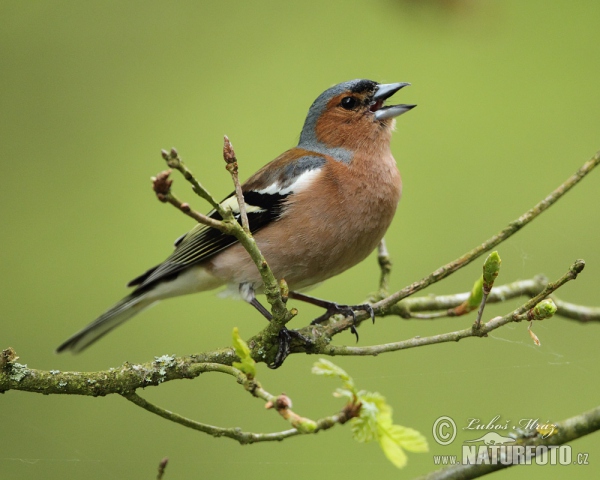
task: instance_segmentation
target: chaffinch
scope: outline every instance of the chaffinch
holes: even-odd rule
[[[290,297],[306,301],[327,308],[327,312],[319,321],[341,309],[337,304],[316,299],[298,292],[341,273],[365,259],[378,245],[392,221],[401,195],[401,178],[390,149],[390,140],[396,117],[412,109],[415,105],[384,106],[384,101],[409,83],[380,84],[369,80],[359,79],[338,84],[324,91],[310,107],[297,146],[285,152],[253,175],[242,186],[250,227],[258,245],[276,277],[285,279],[290,289]],[[254,298],[262,285],[259,273],[251,258],[235,238],[203,225],[198,225],[176,241],[174,251],[164,262],[131,281],[128,285],[136,289],[129,295],[58,347],[57,352],[69,350],[79,352],[116,327],[146,308],[165,298],[209,290],[225,285],[236,291],[269,319],[271,314]],[[239,206],[233,193],[223,201],[239,218]],[[351,307],[343,306],[353,314],[353,308],[370,309],[365,305]],[[221,219],[214,210],[208,216]]]

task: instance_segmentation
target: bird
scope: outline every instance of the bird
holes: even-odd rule
[[[354,314],[357,309],[373,312],[369,305],[348,306],[313,298],[301,292],[343,272],[362,261],[377,247],[391,223],[401,197],[402,183],[396,162],[391,152],[390,141],[397,117],[417,106],[407,104],[385,105],[386,100],[410,83],[405,82],[384,84],[365,79],[357,79],[333,85],[318,96],[309,109],[296,147],[288,150],[260,169],[241,185],[250,228],[257,244],[277,279],[285,279],[290,291],[289,297],[324,307],[327,312],[314,321],[322,321],[337,312]],[[129,282],[132,292],[88,325],[61,344],[56,351],[78,353],[141,311],[166,298],[210,290],[223,286],[239,295],[270,320],[270,313],[256,298],[262,287],[261,276],[249,255],[234,237],[199,223],[189,232],[176,240],[173,252],[166,260]],[[234,191],[220,203],[231,209],[240,222],[240,211]],[[214,210],[207,215],[220,220],[220,215]]]

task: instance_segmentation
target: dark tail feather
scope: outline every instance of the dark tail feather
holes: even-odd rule
[[[55,351],[58,353],[69,350],[75,353],[80,352],[109,332],[146,308],[150,306],[155,301],[147,298],[149,292],[142,292],[138,293],[134,292],[120,301],[90,324],[61,344]]]

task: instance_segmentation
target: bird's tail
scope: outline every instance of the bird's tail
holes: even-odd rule
[[[69,350],[75,353],[80,352],[109,332],[146,308],[150,307],[158,299],[154,298],[147,292],[134,292],[123,299],[95,320],[61,344],[55,351],[58,353]]]

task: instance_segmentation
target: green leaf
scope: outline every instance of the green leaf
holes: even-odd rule
[[[550,318],[557,312],[557,308],[554,302],[550,299],[545,299],[538,303],[531,311],[531,316],[533,320],[542,320]]]
[[[406,465],[407,461],[407,456],[399,445],[389,436],[384,434],[379,437],[379,443],[386,457],[398,468],[402,468]]]
[[[487,257],[484,263],[483,270],[483,286],[487,291],[491,290],[495,280],[499,273],[501,262],[501,260],[497,251],[494,251]]]
[[[338,398],[343,398],[347,399],[349,403],[353,403],[355,398],[355,393],[347,389],[341,388],[337,388],[332,395]]]
[[[392,409],[387,403],[384,396],[376,392],[369,392],[364,390],[356,391],[353,380],[345,371],[328,360],[321,359],[313,365],[312,373],[341,379],[344,384],[344,388],[339,388],[335,391],[334,396],[345,398],[353,405],[360,404],[358,416],[350,420],[353,437],[357,442],[366,443],[377,440],[385,455],[396,467],[401,468],[405,466],[407,462],[405,450],[413,452],[428,452],[428,445],[424,436],[414,429],[393,424]],[[481,279],[474,285],[474,292],[479,282],[479,289],[481,293]]]
[[[407,460],[407,456],[403,451],[406,450],[417,453],[427,452],[429,450],[426,439],[416,430],[398,425],[387,425],[389,426],[380,425],[379,432],[379,443],[386,456],[393,464],[399,468],[403,468],[406,464]]]
[[[421,453],[429,451],[427,440],[420,432],[411,428],[393,424],[389,430],[390,437],[403,449],[416,453]]]
[[[357,395],[361,406],[359,416],[351,420],[352,433],[355,440],[362,443],[367,443],[378,439],[378,428],[380,422],[389,419],[391,424],[391,408],[387,405],[383,396],[376,392],[359,391]]]
[[[480,304],[483,296],[483,275],[481,275],[475,282],[473,286],[467,303],[470,308],[473,309],[477,308]]]
[[[252,359],[249,347],[244,340],[240,337],[239,332],[237,327],[234,327],[232,334],[233,344],[236,354],[240,358],[241,362],[233,362],[232,366],[240,370],[250,378],[254,378],[256,375],[256,362]]]
[[[378,425],[378,441],[387,458],[398,468],[402,468],[406,465],[407,459],[404,449],[416,453],[426,452],[429,450],[427,442],[424,436],[414,429],[398,425],[394,425],[386,421]]]
[[[316,375],[320,375],[328,377],[338,378],[341,379],[346,389],[354,392],[355,390],[353,379],[350,377],[346,371],[334,364],[328,360],[324,359],[320,359],[314,363],[311,372]]]

